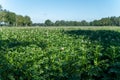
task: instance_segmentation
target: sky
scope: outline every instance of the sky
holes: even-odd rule
[[[1,4],[3,8],[16,13],[17,14],[25,16],[26,15],[30,16],[33,22],[36,23],[41,23],[45,21],[47,19],[49,19],[53,21],[60,20],[66,20],[71,21],[69,20],[76,21],[80,21],[82,20],[91,21],[95,19],[100,19],[104,17],[119,16],[120,16],[120,0],[0,0],[0,4]]]

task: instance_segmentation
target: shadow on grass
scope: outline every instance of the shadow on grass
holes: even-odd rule
[[[0,50],[4,50],[12,48],[16,48],[22,46],[20,47],[24,47],[32,45],[32,44],[37,46],[41,48],[41,49],[45,49],[47,47],[47,43],[44,41],[35,42],[31,42],[26,40],[27,41],[19,41],[16,39],[10,39],[6,40],[0,40]]]
[[[114,46],[120,46],[120,32],[109,30],[69,30],[71,31],[67,31],[64,33],[74,37],[75,35],[80,36],[85,36],[85,40],[86,39],[92,40],[90,41],[93,42],[97,41],[98,42],[105,47]]]
[[[96,46],[98,45],[101,45],[102,46],[102,50],[101,48],[100,52],[98,50],[98,54],[99,53],[102,53],[102,55],[99,55],[98,58],[99,61],[98,62],[103,64],[102,65],[102,68],[100,63],[99,67],[98,64],[96,69],[98,69],[99,68],[103,71],[102,75],[101,73],[99,77],[98,75],[96,76],[91,76],[96,80],[101,80],[103,78],[105,80],[116,80],[120,79],[119,74],[119,72],[118,72],[120,68],[119,65],[120,67],[120,50],[119,52],[120,48],[120,32],[109,30],[68,30],[70,31],[65,31],[64,33],[75,38],[76,39],[81,38],[78,36],[84,36],[84,40],[85,40],[89,39],[92,43],[94,45],[94,43],[100,43],[98,44],[97,45],[95,44]],[[83,77],[81,78],[85,78],[85,77],[88,78],[87,75],[89,76],[88,73],[83,73],[82,75]],[[93,56],[95,57],[89,60],[90,61],[92,62],[95,61],[96,56]],[[91,52],[95,49],[93,48],[91,49],[93,50],[89,52],[93,53],[95,52]],[[91,66],[95,67],[96,66],[91,63]],[[106,64],[110,66],[109,67],[105,66]],[[95,69],[91,70],[93,69],[90,70],[94,72],[95,70]],[[104,63],[102,63],[103,60],[103,62],[106,62]],[[108,74],[105,76],[103,75]],[[88,79],[84,79],[86,80]],[[99,70],[98,71],[99,73]]]

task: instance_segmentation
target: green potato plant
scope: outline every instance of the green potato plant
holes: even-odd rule
[[[85,28],[54,28],[46,28],[17,28],[11,27],[13,28],[0,28],[0,80],[119,80],[120,78],[120,29],[118,28],[109,28],[91,28],[93,27]]]

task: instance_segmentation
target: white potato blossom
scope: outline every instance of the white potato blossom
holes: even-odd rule
[[[63,47],[61,47],[60,50],[62,51],[66,48]]]

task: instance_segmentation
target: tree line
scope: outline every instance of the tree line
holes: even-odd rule
[[[2,8],[1,4],[0,6],[0,25],[3,26],[31,26],[32,24],[31,18],[28,16],[17,15],[16,13],[8,11],[9,10],[3,9]]]
[[[120,26],[120,16],[118,17],[112,16],[114,17],[109,17],[103,18],[99,20],[95,20],[90,22],[85,21],[87,20],[77,21],[68,21],[60,20],[53,22],[50,20],[49,19],[47,20],[43,23],[34,23],[33,26]]]

